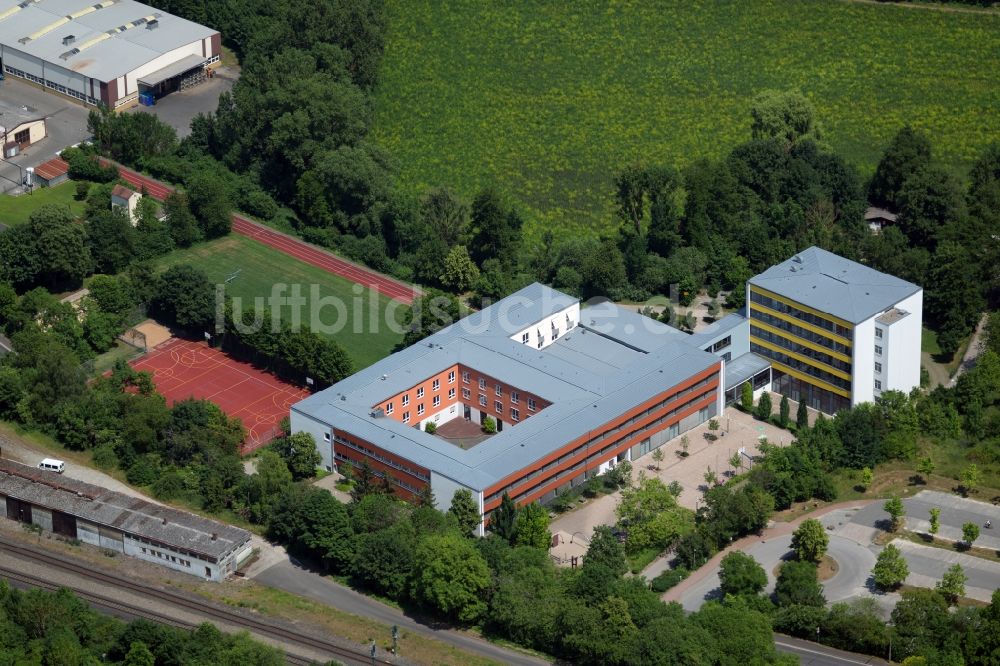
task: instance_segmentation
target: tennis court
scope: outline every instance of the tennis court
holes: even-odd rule
[[[202,342],[194,342],[173,337],[130,364],[137,370],[152,372],[156,389],[171,403],[188,398],[207,399],[219,406],[228,416],[241,418],[247,433],[242,453],[249,453],[267,444],[279,433],[279,423],[289,412],[290,406],[308,395],[308,391],[298,388],[248,364],[236,360]]]

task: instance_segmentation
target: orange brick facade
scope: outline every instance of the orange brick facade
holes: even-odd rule
[[[360,466],[366,460],[371,468],[380,474],[389,473],[394,481],[394,490],[396,495],[405,500],[414,500],[422,490],[426,489],[430,482],[430,472],[406,459],[388,452],[377,446],[343,431],[335,430],[333,446],[335,460],[340,464],[348,462],[355,468]]]

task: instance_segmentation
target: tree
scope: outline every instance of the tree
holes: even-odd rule
[[[939,332],[938,340],[942,353],[949,356],[955,353],[961,340],[974,326],[984,306],[982,285],[979,280],[969,280],[969,268],[975,264],[967,248],[953,241],[944,241],[939,244],[931,260],[924,283],[927,295],[924,308],[929,325]]]
[[[459,526],[460,531],[467,536],[472,536],[474,532],[479,525],[481,520],[478,507],[475,502],[470,490],[463,488],[456,491],[453,495],[448,513],[454,516]]]
[[[829,538],[821,522],[815,519],[807,519],[800,524],[793,534],[791,546],[801,562],[819,562],[825,554],[829,543]]]
[[[507,541],[509,544],[513,542],[515,531],[515,524],[518,512],[518,509],[507,493],[503,492],[500,504],[491,514],[489,527],[491,531]]]
[[[687,435],[683,435],[680,441],[680,445],[682,452],[682,457],[688,457],[688,450],[690,443],[689,439]]]
[[[195,217],[191,212],[186,194],[179,192],[173,192],[167,196],[163,204],[170,236],[178,247],[188,247],[202,239],[202,232]]]
[[[270,445],[285,461],[295,481],[310,478],[316,475],[316,470],[322,462],[322,457],[316,447],[315,441],[310,433],[299,432],[286,437],[280,438]]]
[[[789,423],[790,407],[789,401],[787,395],[782,395],[779,407],[779,425],[783,428],[788,428]]]
[[[775,594],[777,605],[785,607],[795,605],[802,605],[822,608],[825,604],[822,585],[818,581],[816,563],[809,561],[789,561],[782,564],[778,576],[775,588]]]
[[[968,579],[964,572],[960,564],[953,564],[945,573],[942,579],[935,587],[938,592],[948,600],[949,604],[954,605],[960,597],[965,596],[965,585]]]
[[[210,326],[215,314],[215,292],[205,273],[191,265],[180,264],[168,269],[160,279],[154,302],[155,308],[166,320],[185,328],[194,329]]]
[[[450,250],[444,261],[443,273],[439,277],[441,284],[446,288],[459,293],[465,292],[473,286],[479,278],[480,273],[478,268],[471,258],[465,246],[457,245]]]
[[[708,430],[710,431],[710,435],[713,440],[717,439],[716,432],[719,430],[720,426],[718,419],[713,418],[708,421]]]
[[[622,492],[620,501],[616,509],[616,515],[620,522],[629,526],[626,547],[628,551],[637,552],[645,548],[665,549],[678,538],[693,528],[693,515],[691,511],[678,505],[676,499],[666,486],[657,478],[643,478],[637,487],[625,488]]]
[[[956,630],[952,618],[948,610],[948,603],[937,591],[926,589],[915,589],[904,591],[891,614],[893,646],[893,655],[934,655],[948,642],[949,634]],[[934,660],[934,664],[963,664],[963,660],[959,657],[955,659]]]
[[[458,245],[464,237],[467,231],[469,222],[469,208],[467,203],[461,200],[452,192],[446,188],[436,188],[429,190],[420,200],[420,218],[430,234],[434,237],[439,239],[447,246],[452,247]]]
[[[962,528],[963,540],[967,543],[967,547],[971,548],[974,541],[980,536],[980,529],[977,524],[970,522],[966,522]]]
[[[482,431],[486,434],[495,434],[497,430],[496,420],[489,416],[486,416],[482,422]]]
[[[736,452],[730,457],[728,461],[730,466],[735,470],[742,468],[742,457],[740,453]]]
[[[598,525],[594,529],[584,561],[584,567],[605,567],[615,577],[620,577],[628,571],[628,567],[625,550],[610,526],[604,525]]]
[[[549,519],[547,511],[536,501],[521,507],[515,520],[513,545],[531,547],[547,551],[551,544],[551,535],[549,531]]]
[[[209,239],[224,236],[230,232],[232,223],[231,214],[234,206],[224,181],[218,178],[216,174],[206,170],[190,174],[186,180],[186,190],[189,207],[195,218],[199,221],[204,237]]]
[[[155,666],[155,658],[146,645],[142,641],[137,641],[130,644],[129,650],[124,659],[124,666]]]
[[[941,511],[940,508],[932,507],[930,510],[930,529],[929,527],[930,534],[935,535],[938,533],[940,525],[940,515]]]
[[[756,418],[763,421],[767,421],[770,417],[772,410],[772,403],[770,393],[766,391],[764,391],[758,401],[758,403],[754,414]]]
[[[414,556],[414,575],[411,588],[413,598],[440,612],[464,622],[474,622],[480,618],[486,609],[486,591],[491,582],[490,570],[482,556],[470,541],[457,535],[446,534],[425,537],[418,543]]]
[[[754,139],[776,139],[781,141],[785,151],[789,150],[799,142],[806,139],[820,141],[821,131],[815,119],[815,110],[811,102],[798,91],[783,91],[767,90],[758,94],[751,103],[751,131]]]
[[[898,495],[893,495],[884,503],[883,508],[890,516],[891,522],[891,531],[896,532],[901,525],[905,512],[905,507]]]
[[[717,602],[708,602],[697,612],[689,616],[693,623],[709,632],[715,656],[704,663],[735,665],[740,664],[764,664],[775,663],[776,658],[771,623],[768,616],[760,612],[738,605],[724,605]]]
[[[469,252],[473,260],[481,267],[487,259],[497,259],[506,269],[517,265],[521,241],[521,231],[524,219],[513,208],[506,205],[496,190],[486,189],[475,197],[472,206]]]
[[[974,493],[978,486],[980,481],[980,474],[977,465],[973,463],[964,469],[962,473],[962,483],[963,491],[967,494]]]
[[[706,471],[703,476],[705,482],[710,487],[714,485],[718,482],[718,477],[716,472],[709,467]]]
[[[354,530],[346,506],[325,490],[310,486],[294,485],[278,499],[272,511],[268,524],[268,536],[286,544],[291,551],[312,555],[337,572],[346,574],[354,557]]]
[[[905,580],[909,573],[908,566],[900,550],[894,545],[890,543],[879,553],[876,563],[872,571],[875,584],[881,589],[887,590],[896,588]]]
[[[741,388],[741,407],[745,413],[751,413],[753,409],[753,391],[750,382],[745,382]]]
[[[864,467],[861,471],[861,481],[860,485],[865,492],[871,485],[873,481],[873,470],[869,467]]]
[[[805,400],[800,399],[798,403],[796,417],[796,429],[800,432],[808,428],[808,414]]]
[[[877,167],[869,187],[869,199],[872,204],[898,210],[898,195],[904,183],[913,173],[930,164],[931,156],[931,142],[925,134],[919,133],[908,125],[900,129],[887,148]]]
[[[757,595],[767,586],[767,576],[764,570],[753,557],[740,551],[734,551],[727,554],[721,561],[719,575],[721,583],[721,590],[724,595]]]
[[[660,466],[665,456],[662,447],[659,447],[653,451],[651,457],[655,464],[657,470],[658,472],[661,468]]]
[[[935,468],[935,464],[929,456],[920,458],[917,463],[916,470],[920,477],[921,483],[926,483],[927,478],[932,474]]]

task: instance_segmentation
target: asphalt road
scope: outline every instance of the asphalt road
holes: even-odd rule
[[[778,634],[774,634],[775,644],[779,652],[793,654],[799,656],[801,666],[833,666],[884,665],[889,663],[879,658],[842,651],[815,643]]]
[[[929,529],[930,508],[937,508],[941,510],[939,536],[947,539],[958,540],[962,539],[962,525],[970,522],[980,527],[980,536],[974,544],[987,548],[1000,549],[1000,507],[987,503],[936,491],[922,491],[913,497],[904,501],[908,526],[910,530],[923,531]],[[988,519],[995,526],[987,529],[983,526]]]
[[[432,637],[462,649],[502,663],[523,666],[536,666],[550,663],[541,659],[501,647],[450,629],[439,629],[421,622],[405,614],[401,610],[388,606],[286,561],[274,565],[254,576],[254,581],[329,605],[346,612],[376,620],[388,626],[397,625],[401,628]]]
[[[824,582],[824,593],[828,602],[834,602],[860,595],[867,591],[867,582],[876,560],[875,553],[857,542],[831,534],[828,552],[838,563],[840,569],[833,577]],[[775,582],[774,569],[781,560],[791,556],[791,534],[752,545],[744,551],[761,563],[768,576],[767,593],[773,592]],[[680,602],[686,611],[694,612],[707,600],[720,597],[718,568],[710,575],[687,591]]]

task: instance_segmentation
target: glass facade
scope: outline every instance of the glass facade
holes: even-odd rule
[[[850,406],[852,366],[851,359],[852,329],[807,310],[750,289],[750,347],[752,352],[773,361],[772,390],[821,411],[831,414]],[[754,304],[773,311],[764,312]],[[780,318],[773,313],[785,315]]]

